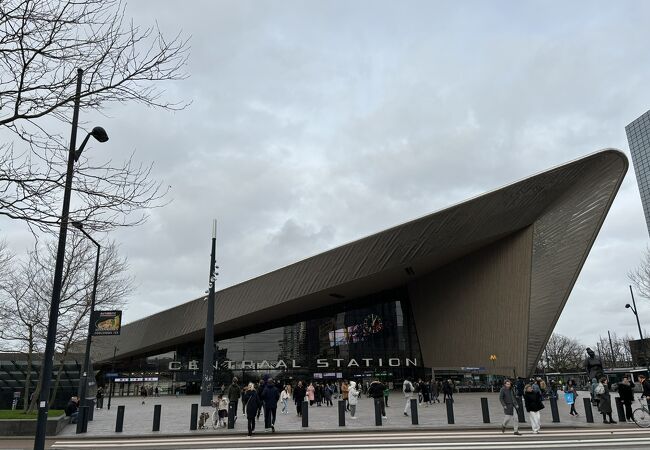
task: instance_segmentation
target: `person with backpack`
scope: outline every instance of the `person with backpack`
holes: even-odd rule
[[[413,385],[408,378],[405,378],[402,389],[405,399],[404,416],[408,416],[408,410],[410,406],[410,401],[414,392],[414,387]]]
[[[616,424],[617,422],[613,420],[612,416],[612,412],[611,399],[607,377],[601,377],[600,382],[595,389],[595,393],[599,400],[598,405],[600,412],[603,417],[603,423],[608,424]],[[607,419],[608,416],[609,422]]]

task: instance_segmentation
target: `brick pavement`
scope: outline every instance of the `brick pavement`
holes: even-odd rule
[[[94,411],[94,420],[89,423],[87,437],[98,436],[119,435],[114,432],[118,405],[125,405],[125,414],[123,436],[162,434],[207,434],[242,433],[246,431],[246,418],[241,415],[241,402],[239,406],[239,416],[234,430],[228,430],[223,428],[189,431],[191,403],[200,403],[200,396],[162,396],[155,398],[148,398],[143,406],[139,397],[119,397],[113,399],[110,412],[106,408]],[[393,392],[388,399],[387,419],[383,421],[383,428],[438,428],[499,427],[503,414],[496,393],[466,393],[454,395],[455,425],[448,425],[446,408],[443,402],[426,407],[423,403],[419,408],[419,426],[411,425],[411,418],[403,415],[405,401],[401,392]],[[313,406],[309,408],[309,429],[302,429],[301,418],[296,415],[294,403],[290,402],[290,413],[285,415],[280,414],[282,402],[278,402],[277,431],[340,431],[343,427],[338,427],[338,412],[335,400],[333,407]],[[568,414],[569,408],[561,395],[558,401],[561,424],[552,424],[551,410],[549,402],[545,401],[545,409],[541,411],[542,428],[552,426],[568,426],[579,427],[602,426],[601,417],[593,409],[595,424],[586,423],[582,398],[588,396],[588,392],[581,392],[576,407],[581,416],[573,417]],[[346,417],[346,429],[375,429],[373,400],[362,396],[357,407],[358,420],[349,420],[349,413]],[[162,404],[161,425],[161,432],[152,432],[154,404]],[[483,424],[480,397],[488,397],[491,424]],[[70,437],[75,435],[75,425],[68,425],[58,436]],[[263,412],[257,424],[256,432],[264,432]],[[614,402],[612,398],[613,418],[617,418]],[[199,411],[212,411],[212,409],[199,407]],[[527,423],[520,425],[524,428],[530,427]],[[619,424],[611,427],[622,427],[627,425]]]

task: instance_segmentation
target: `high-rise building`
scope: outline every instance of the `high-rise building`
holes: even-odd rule
[[[626,132],[638,185],[645,217],[647,227],[650,235],[650,110],[626,126]]]

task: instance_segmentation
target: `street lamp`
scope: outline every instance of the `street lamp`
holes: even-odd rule
[[[631,309],[635,316],[641,341],[641,348],[643,352],[647,370],[650,376],[650,363],[648,360],[645,342],[643,335],[637,310],[635,300],[633,293],[632,287],[630,284],[630,292],[632,299],[633,305],[627,304],[626,303],[625,308]]]
[[[97,246],[92,295],[91,297],[90,318],[88,326],[88,331],[84,359],[84,364],[82,368],[82,375],[80,378],[79,394],[80,406],[86,406],[86,391],[88,380],[88,375],[90,359],[90,351],[93,327],[91,323],[96,301],[96,293],[97,287],[101,245],[95,240],[84,230],[82,222],[72,221],[71,225],[80,231],[91,241]],[[81,409],[77,423],[76,434],[84,432],[87,425],[88,412],[87,409]]]
[[[83,70],[77,69],[77,82],[72,122],[72,126],[62,209],[52,294],[47,331],[47,336],[42,365],[42,381],[39,396],[38,417],[34,443],[34,450],[43,450],[45,442],[51,380],[52,376],[54,355],[63,273],[70,201],[72,186],[73,171],[76,153],[80,154],[88,140],[89,136],[93,136],[100,142],[105,142],[109,138],[103,129],[97,127],[87,136],[79,150],[75,152]]]

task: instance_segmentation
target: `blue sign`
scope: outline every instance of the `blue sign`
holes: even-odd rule
[[[115,373],[111,372],[110,373],[106,373],[105,376],[107,378],[115,378],[119,376],[119,373]]]

